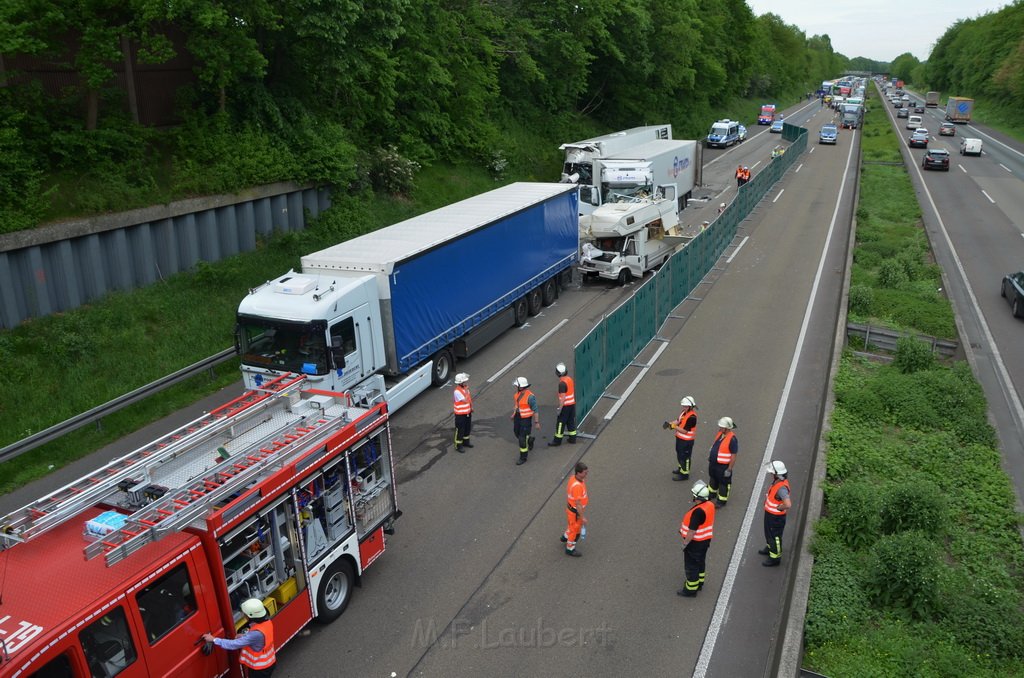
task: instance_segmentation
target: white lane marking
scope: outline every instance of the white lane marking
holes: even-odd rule
[[[994,199],[990,196],[988,195],[986,191],[982,189],[981,191],[984,196],[991,202],[989,203],[995,204],[995,203]]]
[[[727,612],[743,553],[746,548],[751,526],[761,505],[760,484],[758,488],[751,493],[711,622],[710,622],[694,672],[694,678],[705,678],[710,664],[712,655]],[[761,463],[758,467],[759,471],[771,460],[801,355],[810,320],[812,310],[821,281],[830,243],[834,232],[851,165],[854,144],[851,144],[828,232],[822,251],[795,348],[786,381]]]
[[[776,197],[772,200],[773,204],[781,197],[785,190],[784,188],[779,191],[779,192]]]
[[[962,172],[967,173],[967,172],[963,165],[959,165],[958,163],[958,167]]]
[[[798,173],[803,166],[803,163],[800,163],[797,168],[796,168],[794,173]]]
[[[751,169],[753,169],[757,167],[761,162],[762,161],[757,161],[757,162],[750,166],[748,167]]]
[[[668,348],[670,342],[664,341],[658,348],[646,366],[641,369],[639,373],[630,384],[622,395],[616,402],[605,416],[605,421],[610,421],[627,399],[646,374],[653,366],[662,353]]]
[[[732,262],[734,258],[749,239],[749,236],[745,236],[730,256],[726,260],[727,265]]]
[[[1008,172],[1012,174],[1012,170],[1008,167],[1001,163],[998,163],[1000,167],[1001,167]]]
[[[809,153],[813,153],[816,147],[812,146],[809,151]]]
[[[542,343],[562,327],[570,321],[566,318],[558,323],[555,327],[550,330],[507,364],[499,371],[487,379],[487,383],[492,383],[499,378]]]

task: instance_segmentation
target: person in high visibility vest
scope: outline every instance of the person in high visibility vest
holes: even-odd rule
[[[553,440],[548,442],[548,446],[560,446],[564,437],[568,443],[575,444],[577,436],[575,406],[576,402],[574,380],[567,373],[567,369],[565,363],[559,363],[554,367],[559,380],[558,393],[559,402],[557,410],[556,427]]]
[[[711,500],[709,487],[702,481],[696,481],[691,490],[692,506],[683,517],[679,531],[682,538],[685,580],[684,588],[677,590],[677,595],[684,597],[696,597],[704,584],[706,576],[706,557],[713,535],[713,527],[715,516],[715,506]]]
[[[729,498],[731,488],[733,468],[738,450],[738,441],[734,433],[736,426],[732,418],[728,417],[721,417],[718,422],[719,429],[709,453],[709,484],[710,496],[717,499],[717,506],[721,507],[725,505]]]
[[[681,399],[680,404],[683,410],[674,422],[664,422],[663,428],[674,430],[675,442],[675,451],[677,459],[677,467],[672,473],[673,481],[683,481],[689,478],[693,444],[696,437],[697,425],[697,406],[694,399],[689,395]]]
[[[766,467],[766,472],[773,475],[773,481],[766,494],[764,505],[764,532],[767,546],[759,550],[759,554],[769,556],[761,563],[765,567],[780,566],[782,553],[781,542],[786,520],[786,514],[792,506],[791,493],[787,469],[783,461],[772,461]]]
[[[540,428],[540,422],[537,407],[536,397],[530,389],[530,385],[526,377],[517,377],[513,382],[516,389],[514,397],[514,408],[512,416],[514,432],[519,442],[519,458],[515,465],[521,465],[527,462],[529,451],[533,448],[535,439],[531,432],[533,427]]]
[[[566,511],[567,527],[561,538],[562,542],[566,543],[565,551],[568,556],[578,557],[582,555],[576,550],[577,543],[585,531],[585,526],[588,522],[585,512],[589,499],[585,483],[588,475],[588,466],[581,461],[574,465],[574,474],[570,479],[567,486],[567,507]]]
[[[246,669],[247,675],[251,678],[269,678],[273,673],[276,663],[273,624],[262,601],[252,597],[242,602],[240,608],[250,622],[247,630],[233,639],[218,638],[209,633],[202,634],[204,641],[227,650],[240,650],[239,661]]]
[[[738,189],[743,183],[743,166],[739,164],[736,170],[735,175]]]
[[[468,387],[469,375],[465,373],[460,373],[455,376],[455,386],[453,394],[453,403],[455,426],[455,448],[457,452],[463,453],[465,448],[473,448],[470,439],[473,407],[471,394]]]

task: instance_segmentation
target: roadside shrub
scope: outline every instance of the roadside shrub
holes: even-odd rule
[[[943,535],[948,518],[948,508],[945,496],[936,484],[915,473],[907,482],[892,485],[882,498],[880,516],[882,531],[890,534],[912,530],[916,530],[933,538]]]
[[[873,598],[883,605],[904,608],[915,618],[922,619],[931,615],[936,605],[940,567],[938,547],[921,531],[913,530],[884,536],[875,543],[871,549],[867,589]]]
[[[815,559],[809,596],[805,627],[805,641],[808,646],[822,645],[834,639],[854,632],[874,616],[870,602],[862,585],[864,567],[854,555],[839,544],[815,537],[812,547]]]
[[[906,374],[929,369],[934,365],[934,355],[930,347],[923,342],[913,337],[901,337],[897,342],[896,354],[893,364],[899,371]]]
[[[392,195],[409,195],[415,187],[414,183],[415,175],[420,169],[420,164],[401,155],[395,146],[375,150],[368,159],[367,172],[371,185],[376,192]]]
[[[828,518],[835,522],[841,539],[850,547],[856,549],[863,548],[875,542],[879,536],[881,523],[878,508],[878,501],[885,488],[866,480],[849,480],[832,489],[828,496]]]
[[[878,274],[878,282],[881,287],[886,288],[894,289],[909,281],[906,271],[899,261],[888,259],[881,263]]]
[[[864,285],[851,285],[848,298],[849,312],[861,316],[866,316],[871,313],[874,297],[872,289]]]
[[[972,576],[967,572],[959,569],[940,578],[942,617],[958,641],[983,656],[990,656],[1003,660],[1024,658],[1024,626],[1021,622],[1021,597],[1013,588],[999,588],[992,586],[988,580]]]

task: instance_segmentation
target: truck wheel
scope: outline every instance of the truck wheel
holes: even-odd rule
[[[344,612],[350,602],[355,578],[351,564],[344,556],[329,566],[323,576],[322,584],[317,595],[317,605],[318,613],[315,621],[321,624],[326,624],[332,622]]]
[[[557,280],[558,286],[564,289],[569,287],[572,282],[572,269],[567,269],[557,274]]]
[[[432,359],[432,385],[437,386],[444,385],[449,379],[454,367],[454,359],[450,351],[446,350],[439,351]]]
[[[550,306],[557,299],[557,287],[554,277],[545,282],[542,287],[543,305],[546,306]]]
[[[514,311],[514,326],[521,327],[526,323],[528,314],[528,304],[527,299],[524,297],[515,302],[513,307]]]
[[[1019,298],[1015,298],[1012,307],[1012,315],[1015,317],[1020,317],[1019,308]]]
[[[541,311],[543,303],[543,296],[540,286],[530,291],[527,296],[528,302],[528,311],[531,316],[535,316]]]
[[[632,278],[632,274],[628,268],[623,268],[619,273],[617,280],[619,285],[623,286],[629,283]]]

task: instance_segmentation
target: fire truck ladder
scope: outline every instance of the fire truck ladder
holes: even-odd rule
[[[237,399],[228,403],[125,456],[113,461],[96,471],[26,506],[0,518],[0,548],[32,539],[59,525],[114,492],[122,481],[144,478],[148,469],[162,462],[184,454],[198,443],[265,411],[281,398],[285,398],[298,389],[306,378],[302,375],[286,374],[266,384],[262,389],[249,391]]]
[[[270,466],[282,467],[292,458],[307,451],[336,431],[330,424],[340,417],[319,413],[273,434],[263,441],[256,443],[246,453],[235,455],[221,463],[220,468],[204,477],[195,479],[184,486],[172,491],[129,516],[125,525],[86,547],[85,558],[90,559],[104,553],[108,567],[115,564],[146,545],[203,517],[221,500],[244,491]],[[255,494],[249,501],[256,503],[260,497]],[[248,508],[252,504],[243,504],[238,511]]]

